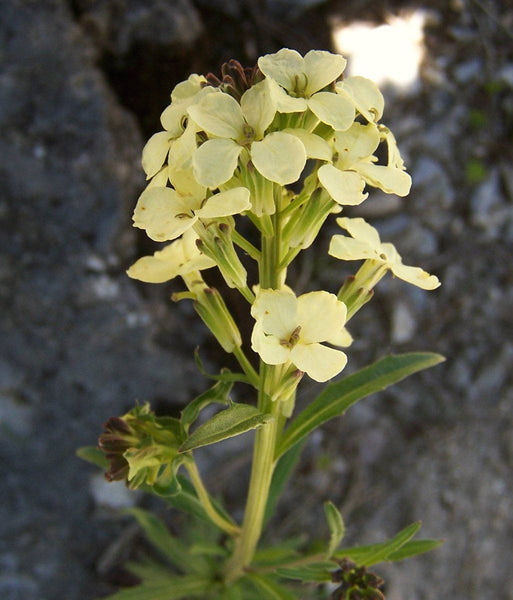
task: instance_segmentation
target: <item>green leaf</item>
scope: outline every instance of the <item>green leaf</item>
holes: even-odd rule
[[[411,540],[402,546],[398,551],[394,552],[387,556],[387,561],[398,561],[418,555],[432,550],[444,543],[444,540],[434,540],[424,539],[422,540]]]
[[[204,369],[203,364],[199,356],[199,348],[197,347],[194,352],[194,359],[198,368],[202,375],[212,380],[217,381],[229,382],[233,383],[238,382],[246,383],[251,385],[251,381],[249,379],[245,374],[241,373],[235,373],[231,372],[228,368],[222,368],[220,375],[214,375],[210,374]]]
[[[86,446],[76,449],[76,455],[80,458],[97,466],[105,470],[109,468],[109,464],[103,452],[99,448],[92,446]]]
[[[176,495],[163,497],[164,501],[170,506],[177,509],[190,514],[198,518],[207,523],[211,524],[211,521],[198,498],[193,486],[189,479],[179,474],[176,478],[181,490]],[[211,501],[218,512],[229,520],[231,519],[219,502],[212,498]],[[156,493],[153,488],[142,488],[146,491]]]
[[[185,432],[188,433],[189,427],[197,418],[200,412],[207,406],[213,403],[228,405],[230,401],[229,394],[233,385],[233,383],[225,381],[219,381],[211,388],[197,397],[189,403],[181,413],[181,422]]]
[[[233,404],[230,408],[223,410],[215,415],[208,421],[196,429],[188,438],[178,451],[183,452],[189,451],[204,446],[216,443],[225,439],[239,435],[248,431],[259,427],[272,419],[271,415],[262,413],[254,406],[243,404]]]
[[[288,480],[295,468],[299,459],[300,454],[304,446],[304,440],[290,448],[278,461],[273,474],[268,496],[264,518],[264,526],[273,515],[277,503],[283,491]]]
[[[228,555],[228,551],[224,548],[214,543],[198,543],[191,546],[189,551],[192,556],[212,556],[225,557]]]
[[[205,578],[191,575],[187,576],[175,576],[163,573],[159,576],[155,576],[151,581],[145,582],[141,585],[125,589],[104,598],[101,600],[178,600],[184,598],[204,598],[206,593],[212,589],[212,581]]]
[[[327,385],[320,395],[295,418],[285,432],[277,449],[276,459],[322,424],[335,417],[342,415],[351,406],[361,399],[369,395],[382,390],[416,372],[438,364],[445,359],[436,353],[410,353],[399,355],[393,355],[386,357],[367,367],[341,380]]]
[[[345,525],[342,516],[334,504],[330,502],[325,502],[324,507],[325,513],[329,528],[331,533],[330,540],[326,554],[326,558],[329,559],[338,547],[344,536],[345,532]]]
[[[339,550],[334,555],[337,559],[348,558],[352,560],[359,566],[364,566],[369,567],[378,563],[389,559],[388,557],[396,553],[417,533],[421,526],[421,522],[415,522],[401,530],[396,536],[388,541],[376,544]]]
[[[164,521],[161,520],[151,513],[143,509],[134,507],[125,510],[124,512],[133,516],[137,521],[143,530],[149,542],[162,553],[162,555],[168,559],[170,563],[186,572],[190,572],[192,561],[187,547],[177,538],[171,535]]]
[[[297,600],[297,596],[296,596],[284,587],[269,577],[258,574],[249,574],[247,577],[254,585],[262,595],[259,597],[263,600]]]
[[[337,565],[329,562],[319,563],[306,566],[291,567],[285,568],[279,568],[276,570],[276,574],[284,578],[295,579],[305,582],[325,582],[332,581],[331,573],[337,569]]]

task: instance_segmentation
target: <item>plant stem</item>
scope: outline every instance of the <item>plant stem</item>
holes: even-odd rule
[[[250,382],[254,387],[258,389],[259,383],[259,376],[249,361],[241,347],[234,347],[233,353],[247,377]]]
[[[279,420],[279,402],[269,401],[269,389],[274,382],[276,367],[261,364],[261,386],[259,396],[259,407],[262,411],[267,410],[274,418],[256,431],[252,469],[245,513],[240,536],[237,540],[234,552],[227,566],[225,577],[228,583],[236,580],[250,563],[252,559],[261,535],[268,495],[275,464],[274,458]]]
[[[218,512],[212,503],[209,495],[204,485],[199,472],[195,463],[193,460],[185,462],[185,465],[189,473],[193,485],[198,495],[198,497],[204,509],[211,521],[227,534],[233,536],[239,535],[241,530],[238,526],[229,521]]]

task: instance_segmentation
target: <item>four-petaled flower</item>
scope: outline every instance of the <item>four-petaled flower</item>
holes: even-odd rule
[[[188,114],[199,128],[212,137],[199,146],[193,157],[194,174],[200,183],[210,188],[216,188],[230,180],[237,166],[241,152],[245,149],[249,152],[249,158],[258,172],[271,181],[284,185],[297,181],[306,163],[306,153],[304,145],[297,137],[283,131],[265,132],[273,120],[277,109],[270,94],[268,81],[265,80],[253,86],[243,94],[239,104],[232,96],[220,92],[207,95],[199,102],[189,107]]]
[[[361,218],[343,218],[337,218],[337,224],[348,232],[352,237],[341,235],[334,235],[330,243],[329,254],[343,260],[370,260],[390,270],[397,277],[407,282],[426,290],[431,290],[440,286],[440,282],[436,276],[430,274],[418,267],[404,265],[400,256],[393,244],[389,243],[382,243],[376,229],[367,223]]]
[[[296,297],[293,291],[286,289],[279,290],[261,289],[250,311],[256,321],[252,336],[252,347],[261,357],[264,362],[271,365],[285,364],[290,361],[300,370],[305,372],[313,379],[319,382],[327,381],[340,372],[346,366],[347,356],[341,351],[325,346],[320,342],[325,342],[340,345],[347,312],[345,304],[339,301],[335,295],[324,291],[311,292]]]
[[[332,164],[325,164],[319,168],[318,175],[321,184],[335,201],[342,205],[358,205],[369,195],[362,192],[366,183],[379,188],[388,193],[394,193],[400,196],[408,195],[411,185],[411,178],[404,170],[404,164],[400,156],[395,139],[389,130],[383,126],[379,128],[372,122],[365,125],[355,122],[346,132],[336,132],[333,141],[336,152]],[[374,164],[377,160],[373,154],[383,138],[386,142],[388,149],[388,165],[378,165]]]
[[[355,115],[354,103],[345,96],[322,90],[337,80],[344,70],[347,61],[341,56],[324,51],[311,50],[303,58],[296,50],[282,49],[276,53],[261,57],[258,61],[258,65],[261,71],[276,84],[288,92],[289,98],[284,98],[277,86],[272,86],[274,98],[278,105],[279,112],[299,112],[304,111],[308,108],[320,121],[330,126],[335,130],[345,130],[353,123]]]
[[[148,283],[163,283],[176,277],[216,266],[215,261],[203,254],[198,248],[196,242],[199,238],[191,228],[184,233],[182,237],[176,240],[151,256],[145,256],[136,261],[127,271],[129,277]]]
[[[173,189],[165,187],[149,186],[141,195],[137,204],[133,217],[134,226],[146,230],[147,236],[156,241],[166,241],[175,239],[193,226],[198,219],[212,219],[224,217],[240,213],[251,208],[249,189],[242,187],[233,188],[227,191],[218,193],[203,199],[183,196]]]

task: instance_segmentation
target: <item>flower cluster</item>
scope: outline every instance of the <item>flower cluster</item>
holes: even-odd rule
[[[299,251],[310,246],[327,216],[364,201],[371,186],[403,197],[409,193],[411,183],[391,130],[379,123],[384,107],[383,97],[376,85],[365,77],[342,77],[347,62],[343,57],[324,51],[309,51],[304,57],[294,50],[284,49],[259,59],[257,67],[246,71],[234,60],[223,68],[223,77],[192,75],[171,92],[171,102],[161,115],[162,131],[153,135],[144,148],[142,164],[149,181],[134,210],[134,226],[143,229],[152,240],[171,243],[151,256],[141,258],[127,271],[131,277],[148,282],[160,283],[181,275],[188,288],[187,294],[201,306],[207,296],[197,294],[197,289],[206,289],[200,271],[217,265],[228,286],[238,289],[252,305],[251,313],[256,322],[251,345],[267,365],[290,364],[321,382],[341,371],[346,361],[345,355],[320,343],[347,345],[349,337],[344,328],[347,298],[321,291],[297,297],[284,287],[287,266]],[[334,235],[329,251],[332,256],[345,260],[363,259],[373,267],[374,277],[365,281],[369,290],[388,269],[400,278],[427,290],[438,286],[438,280],[420,269],[403,265],[400,256],[391,244],[382,244],[376,231],[361,219],[340,218],[337,223],[352,236]],[[239,215],[247,216],[265,239],[275,238],[274,268],[277,274],[274,281],[260,281],[256,300],[247,282],[247,273],[233,244],[259,263],[261,274],[264,249],[253,246],[237,229]],[[221,345],[230,351],[241,344],[229,340]],[[304,185],[297,195],[290,187],[300,181]],[[210,322],[217,320],[209,307]],[[366,286],[359,280],[355,284],[359,289]]]

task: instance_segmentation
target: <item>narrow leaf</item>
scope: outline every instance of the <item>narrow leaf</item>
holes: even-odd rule
[[[258,574],[249,574],[247,577],[259,591],[262,595],[259,597],[263,600],[297,600],[297,596],[296,596],[284,587],[269,577]]]
[[[325,502],[324,507],[325,513],[329,528],[331,533],[330,540],[326,554],[326,558],[329,559],[338,547],[344,536],[345,532],[345,527],[342,516],[334,504],[330,502]]]
[[[298,442],[307,436],[318,427],[332,418],[342,415],[351,406],[361,399],[371,394],[385,389],[389,386],[416,372],[438,364],[444,360],[442,356],[432,353],[411,353],[399,355],[393,355],[386,357],[367,367],[341,380],[327,385],[320,395],[295,418],[285,432],[277,449],[276,459]]]
[[[433,540],[425,539],[423,540],[411,540],[402,546],[399,550],[388,555],[386,561],[398,561],[418,555],[432,550],[444,543],[444,540]]]
[[[203,375],[208,378],[215,381],[231,382],[232,383],[239,382],[251,384],[250,380],[245,374],[241,373],[234,373],[226,368],[222,369],[220,374],[216,375],[211,374],[207,373],[199,356],[199,350],[197,347],[194,352],[194,359],[198,368]]]
[[[188,431],[190,426],[197,418],[201,410],[213,403],[217,403],[227,405],[229,404],[229,394],[233,385],[231,382],[223,381],[218,381],[215,385],[205,392],[197,397],[189,403],[181,413],[181,422],[186,434]]]
[[[146,582],[141,585],[124,589],[112,595],[106,597],[102,600],[177,600],[185,598],[204,598],[204,596],[212,587],[212,582],[203,577],[189,576],[173,576],[170,574],[163,574],[159,577],[155,577],[152,581]]]
[[[368,567],[383,561],[388,560],[389,556],[397,552],[417,533],[421,526],[421,522],[416,522],[401,530],[396,536],[388,541],[376,544],[339,550],[333,555],[338,559],[348,557],[360,566],[364,565]]]
[[[295,579],[305,582],[325,582],[332,581],[331,573],[338,568],[336,564],[327,562],[312,565],[284,568],[279,568],[276,570],[276,574],[284,578]]]
[[[294,470],[297,464],[301,452],[304,446],[304,440],[289,449],[278,461],[274,471],[269,491],[264,518],[264,524],[266,524],[273,514],[277,503],[284,489],[286,484]]]
[[[76,455],[80,458],[97,466],[105,470],[109,468],[109,464],[103,452],[99,448],[91,446],[86,446],[76,449]]]
[[[191,572],[190,566],[192,562],[187,548],[180,540],[172,536],[164,522],[151,513],[143,509],[134,507],[125,510],[126,513],[132,515],[137,521],[143,530],[147,538],[151,543],[155,547],[168,559],[170,563],[179,568],[185,572]]]
[[[208,421],[199,427],[192,433],[181,447],[179,452],[186,452],[204,446],[216,443],[225,439],[239,435],[248,431],[259,427],[272,419],[271,415],[262,413],[254,406],[243,404],[234,404],[229,408],[218,413]]]

